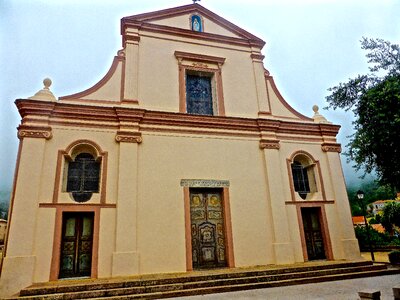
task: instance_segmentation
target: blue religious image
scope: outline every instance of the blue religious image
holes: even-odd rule
[[[192,15],[191,18],[191,28],[193,31],[202,32],[203,32],[203,26],[202,21],[200,16],[196,15]]]

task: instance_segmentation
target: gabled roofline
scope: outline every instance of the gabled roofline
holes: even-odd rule
[[[121,19],[121,34],[124,35],[124,29],[130,25],[132,25],[140,27],[144,24],[149,24],[149,21],[153,20],[157,20],[169,17],[173,17],[185,14],[186,13],[191,13],[198,12],[212,20],[219,25],[224,28],[238,35],[243,39],[250,41],[251,43],[261,47],[261,48],[265,45],[265,41],[232,23],[200,5],[196,3],[195,4],[191,4],[167,9],[146,13],[139,14],[126,17]],[[205,33],[197,33],[200,34],[207,34]],[[169,27],[167,26],[161,26],[164,27]]]

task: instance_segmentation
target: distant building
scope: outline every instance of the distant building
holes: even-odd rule
[[[261,51],[266,42],[196,3],[183,6],[123,18],[121,24],[123,50],[119,50],[109,71],[98,84],[82,92],[57,99],[50,90],[51,80],[44,80],[45,87],[34,96],[15,101],[21,117],[18,133],[20,143],[8,236],[0,281],[1,296],[13,294],[31,284],[69,278],[104,278],[154,273],[186,272],[204,269],[227,268],[274,264],[292,264],[313,260],[361,260],[358,242],[354,233],[340,158],[341,147],[336,139],[340,126],[329,123],[313,106],[314,116],[307,117],[294,110],[281,96],[269,71],[265,69]],[[85,62],[75,62],[83,68]]]
[[[365,220],[363,216],[354,216],[352,217],[353,225],[356,226],[365,226]]]
[[[374,216],[375,215],[381,213],[385,205],[392,202],[400,203],[400,199],[398,200],[378,200],[370,204],[372,208],[372,212]]]

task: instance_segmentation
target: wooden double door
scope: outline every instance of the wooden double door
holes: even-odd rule
[[[308,260],[313,260],[324,259],[326,258],[324,242],[324,237],[322,232],[321,223],[321,213],[320,208],[311,207],[313,208],[301,208],[302,219],[303,223],[305,240],[307,251]]]
[[[192,246],[192,260],[194,269],[227,267],[226,250],[226,243],[224,217],[224,212],[221,194],[220,190],[214,189],[207,190],[203,189],[199,190],[193,189],[190,193],[191,236]]]
[[[94,213],[90,212],[82,212],[78,213],[66,212],[63,215],[62,240],[61,245],[59,278],[86,277],[91,275],[93,240],[93,235]]]

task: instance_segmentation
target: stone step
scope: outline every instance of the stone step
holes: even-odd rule
[[[127,295],[121,295],[110,297],[88,298],[95,300],[115,300],[119,299],[123,300],[128,299],[154,299],[171,298],[189,296],[222,293],[247,290],[284,286],[314,283],[350,279],[366,277],[381,276],[385,275],[400,274],[399,270],[395,271],[391,270],[381,270],[377,271],[360,273],[350,273],[343,276],[342,274],[330,275],[306,278],[285,280],[268,282],[257,282],[245,284],[241,284],[221,286],[211,286],[203,288],[199,288],[180,290],[176,290],[161,292]]]
[[[152,276],[142,276],[138,278],[130,278],[122,280],[112,280],[108,281],[102,280],[91,281],[83,280],[78,283],[76,280],[72,281],[58,281],[56,285],[33,286],[20,291],[20,296],[40,295],[60,293],[65,293],[123,288],[139,287],[180,283],[202,281],[208,281],[222,279],[247,277],[262,276],[272,276],[278,274],[305,272],[320,271],[334,269],[342,269],[354,267],[372,267],[372,262],[346,262],[344,263],[335,263],[299,266],[289,266],[286,268],[281,267],[260,269],[244,270],[239,269],[231,271],[223,270],[201,272],[186,273],[178,275],[174,274],[167,274],[156,277]],[[374,268],[385,268],[385,265],[374,265]]]
[[[176,276],[173,278],[165,278],[129,281],[124,281],[110,282],[102,284],[95,283],[87,285],[85,291],[82,284],[65,286],[61,290],[54,287],[38,288],[29,288],[21,291],[21,297],[14,299],[124,299],[157,298],[176,297],[177,294],[184,296],[189,295],[230,291],[244,289],[270,287],[275,286],[332,280],[370,276],[374,276],[388,274],[393,274],[387,270],[385,265],[376,265],[361,263],[353,264],[332,264],[312,267],[292,268],[281,269],[278,273],[276,269],[263,270],[244,272],[229,272],[217,274],[199,275],[193,276]],[[32,292],[36,292],[35,296]]]

